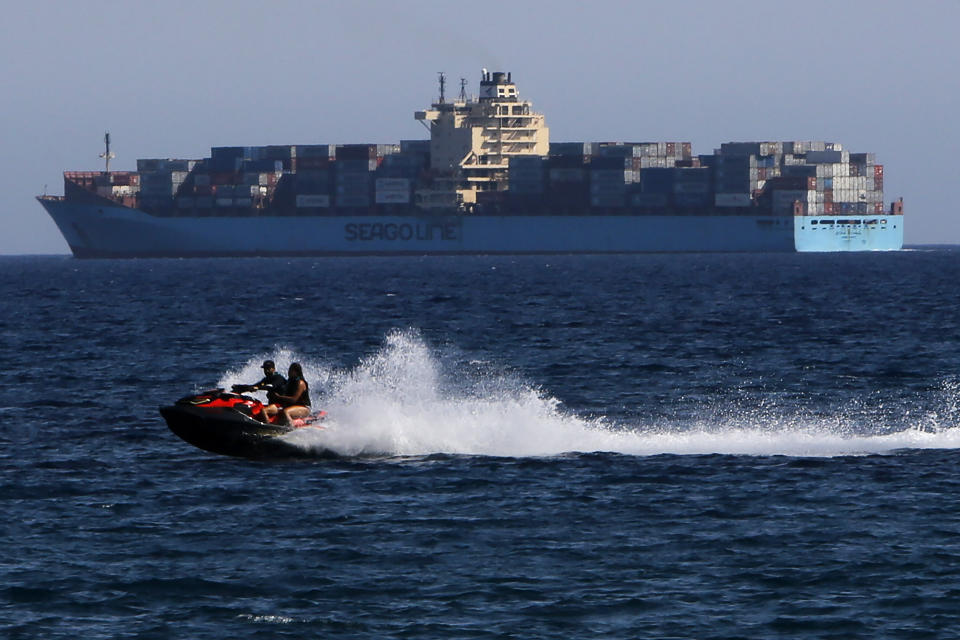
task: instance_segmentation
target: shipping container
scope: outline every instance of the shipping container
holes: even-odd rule
[[[336,150],[334,146],[325,144],[321,145],[296,145],[296,156],[299,168],[303,160],[308,158],[313,159],[325,159],[329,161],[330,158],[335,157]]]
[[[351,208],[368,207],[372,204],[369,195],[358,195],[338,194],[336,200],[337,207],[346,207]]]
[[[330,206],[330,196],[326,194],[312,194],[310,195],[302,194],[296,196],[295,202],[297,208],[315,207],[322,208],[326,208]]]
[[[849,163],[849,152],[836,150],[825,150],[821,151],[808,151],[806,155],[806,162],[812,164],[822,164],[845,163]]]
[[[640,176],[641,191],[645,193],[658,193],[667,194],[673,192],[676,179],[676,173],[675,169],[657,168],[641,169]]]
[[[411,200],[410,189],[403,191],[387,190],[385,191],[377,190],[375,196],[375,204],[408,204]]]
[[[551,168],[549,171],[549,180],[551,183],[574,182],[584,182],[586,178],[586,171],[582,168]]]
[[[706,192],[702,193],[677,193],[673,196],[676,206],[682,208],[700,208],[708,206],[712,203],[710,194]]]
[[[668,204],[668,195],[661,193],[633,193],[630,197],[631,204],[635,207],[660,209],[665,208]]]
[[[625,202],[625,193],[620,193],[618,194],[593,194],[590,198],[590,203],[592,207],[607,208],[616,208],[623,207]]]
[[[587,142],[551,142],[549,145],[549,156],[561,156],[581,158],[592,156],[594,144]]]
[[[404,154],[429,155],[431,142],[428,138],[427,140],[401,140],[400,144],[399,153]]]
[[[718,207],[746,207],[751,206],[752,201],[749,193],[715,193],[715,205]]]

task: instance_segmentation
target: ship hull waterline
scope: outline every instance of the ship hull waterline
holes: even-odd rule
[[[723,215],[711,214],[695,215],[348,215],[277,216],[273,215],[157,216],[123,206],[75,203],[59,199],[39,198],[78,258],[394,255],[563,254],[690,252],[790,252],[898,250],[902,247],[902,215],[882,214],[830,217],[831,225],[819,224],[825,216]]]

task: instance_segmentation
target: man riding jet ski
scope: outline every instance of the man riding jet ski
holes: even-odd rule
[[[276,370],[275,363],[271,360],[265,360],[262,365],[264,376],[260,381],[252,385],[236,384],[231,387],[232,391],[239,393],[258,391],[266,391],[269,404],[275,403],[275,395],[286,388],[287,382],[285,378]]]
[[[309,407],[309,392],[299,367],[291,365],[292,386],[289,381],[282,391],[271,389],[274,401],[266,405],[256,399],[236,391],[264,389],[260,385],[270,377],[269,373],[257,385],[234,385],[232,393],[217,388],[182,398],[173,405],[159,408],[168,426],[178,437],[199,448],[219,454],[254,458],[317,455],[317,451],[307,452],[283,440],[281,436],[302,427],[319,425],[326,415],[324,411],[311,414]],[[299,389],[305,390],[300,396],[287,395]],[[264,363],[264,372],[272,362],[268,361]]]

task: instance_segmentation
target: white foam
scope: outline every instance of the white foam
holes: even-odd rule
[[[271,358],[283,373],[291,361],[300,361],[310,385],[315,408],[325,408],[329,417],[324,429],[302,428],[287,436],[287,440],[307,450],[331,449],[344,456],[419,456],[439,453],[519,457],[550,456],[573,452],[616,452],[628,455],[687,454],[737,454],[741,455],[834,456],[876,454],[905,449],[960,448],[960,430],[953,419],[956,389],[948,389],[949,402],[942,415],[926,415],[913,426],[897,429],[856,425],[841,416],[808,418],[732,411],[728,415],[706,406],[702,412],[707,418],[670,424],[614,424],[604,419],[585,419],[562,409],[558,400],[537,388],[469,361],[473,371],[445,364],[440,354],[431,350],[415,330],[389,333],[382,348],[350,369],[340,370],[300,358],[292,349],[280,348],[252,359],[238,370],[226,373],[219,384],[225,387],[237,382],[253,382],[261,376],[261,360]]]

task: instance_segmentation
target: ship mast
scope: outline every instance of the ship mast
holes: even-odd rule
[[[110,151],[110,136],[109,132],[106,132],[104,137],[105,147],[105,152],[100,154],[99,157],[105,159],[105,172],[110,173],[110,160],[116,157],[115,154]]]

